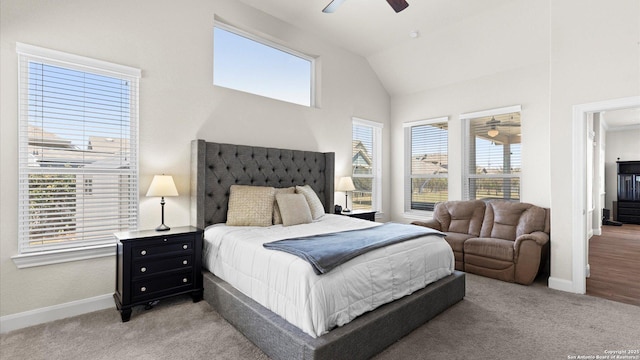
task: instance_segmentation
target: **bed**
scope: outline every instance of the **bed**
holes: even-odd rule
[[[213,264],[205,260],[209,264],[207,270],[203,271],[204,289],[204,299],[226,319],[269,356],[275,359],[362,359],[371,357],[463,298],[465,290],[464,273],[456,272],[396,300],[361,315],[344,325],[315,337],[276,314],[209,271]],[[226,220],[231,185],[270,186],[280,188],[298,185],[309,185],[321,200],[326,213],[330,213],[333,206],[334,182],[334,154],[215,143],[196,140],[192,141],[191,208],[192,225],[202,228],[214,228]]]

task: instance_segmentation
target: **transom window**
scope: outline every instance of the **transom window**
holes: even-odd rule
[[[521,131],[520,106],[505,108],[461,115],[466,128],[463,200],[483,199],[497,199],[520,200],[521,148]]]
[[[241,91],[305,106],[314,106],[314,86],[315,60],[311,57],[222,23],[217,23],[214,28],[214,85]]]

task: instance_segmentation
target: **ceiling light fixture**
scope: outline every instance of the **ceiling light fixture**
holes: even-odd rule
[[[493,138],[497,136],[499,134],[499,130],[497,129],[495,125],[492,125],[490,129],[487,133],[487,135]]]

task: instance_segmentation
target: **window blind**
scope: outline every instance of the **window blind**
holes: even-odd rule
[[[353,209],[364,210],[373,210],[380,211],[380,203],[381,163],[380,153],[381,151],[381,140],[382,124],[360,119],[353,119],[352,132],[352,178],[356,189],[352,194]]]
[[[448,200],[448,126],[447,117],[442,119],[432,120],[408,124],[405,128],[410,145],[408,156],[408,167],[410,171],[407,187],[408,197],[407,210],[418,210],[433,211],[435,203]]]
[[[138,92],[139,70],[40,48],[18,44],[19,66],[19,251],[23,253],[89,246],[114,242],[113,232],[137,228],[138,208]]]
[[[520,200],[521,147],[521,135],[520,112],[515,112],[472,118],[466,120],[468,130],[465,145],[466,149],[465,182],[463,197],[468,200],[479,199],[495,199]]]

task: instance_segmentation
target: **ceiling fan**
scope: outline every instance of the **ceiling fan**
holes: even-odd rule
[[[490,128],[487,133],[492,138],[496,136],[500,133],[498,129],[497,130],[497,126],[506,127],[508,126],[513,127],[518,127],[521,125],[517,123],[507,122],[503,122],[499,120],[497,120],[493,116],[488,122],[487,120],[486,125],[490,127]]]
[[[409,5],[406,0],[386,0],[396,13],[398,13],[408,7]],[[334,13],[337,9],[345,0],[332,0],[323,10],[324,13]]]

